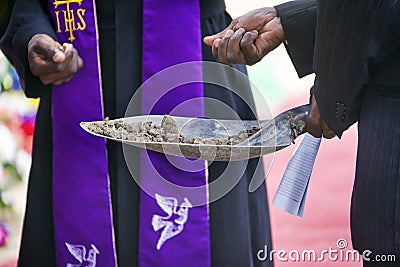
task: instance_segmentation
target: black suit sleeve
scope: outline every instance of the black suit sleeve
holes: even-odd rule
[[[7,27],[11,13],[12,8],[14,3],[14,0],[2,0],[2,2],[0,4],[0,37],[4,35],[5,30]]]
[[[339,136],[352,124],[358,119],[361,105],[360,98],[364,89],[372,85],[372,75],[386,62],[399,52],[400,46],[400,2],[395,0],[327,0],[318,2],[318,19],[314,57],[314,70],[316,74],[314,89],[318,106],[322,116],[332,130]]]
[[[290,57],[300,78],[313,72],[313,57],[315,38],[315,34],[317,19],[317,2],[314,0],[301,0],[299,1],[293,1],[282,4],[275,7],[280,17],[282,25],[283,26],[286,38],[285,46]]]
[[[21,84],[25,91],[25,94],[29,97],[40,97],[40,91],[46,89],[51,90],[41,83],[40,79],[32,74],[30,70],[27,58],[27,44],[33,35],[42,33],[47,34],[56,39],[55,33],[51,24],[47,9],[47,1],[35,0],[16,0],[8,27],[0,42],[0,47],[1,49],[16,69],[20,79]]]

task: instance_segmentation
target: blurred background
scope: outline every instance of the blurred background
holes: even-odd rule
[[[19,245],[19,241],[26,198],[26,190],[27,180],[31,162],[31,152],[33,132],[38,100],[34,100],[26,98],[20,87],[16,73],[2,53],[0,56],[0,264],[8,263],[4,266],[16,266],[8,264],[15,261]]]
[[[288,162],[296,147],[296,144],[274,154],[271,168],[266,167],[268,196],[270,204],[273,244],[273,250],[287,251],[286,260],[275,259],[275,266],[361,266],[361,262],[354,260],[340,259],[340,255],[352,249],[349,226],[351,192],[354,176],[357,138],[355,125],[343,134],[343,139],[323,140],[315,164],[309,187],[304,216],[303,218],[293,216],[273,206],[272,201]],[[0,267],[9,267],[16,266],[21,229],[26,197],[27,178],[30,166],[30,155],[35,116],[38,100],[27,99],[22,92],[15,72],[3,55],[0,54],[0,247]],[[312,75],[299,79],[283,46],[268,54],[261,62],[248,68],[249,76],[254,85],[253,90],[259,90],[264,97],[264,101],[256,101],[257,109],[260,118],[266,118],[270,111],[274,116],[285,110],[308,102],[309,90],[313,83],[314,76]],[[249,0],[243,1],[226,0],[228,11],[232,17],[236,17],[256,8],[275,5],[286,1]],[[337,250],[338,259],[325,257],[324,261],[305,261],[288,258],[291,251],[293,257],[305,250],[312,250],[319,254],[326,250]],[[266,101],[270,107],[261,106]]]

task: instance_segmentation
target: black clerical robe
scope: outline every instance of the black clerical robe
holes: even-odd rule
[[[54,31],[50,24],[45,1],[35,0],[18,0],[7,31],[1,42],[1,47],[17,69],[27,96],[41,98],[37,117],[34,140],[32,169],[30,174],[27,204],[18,266],[55,266],[55,259],[52,208],[52,159],[51,88],[42,84],[30,71],[26,56],[27,43],[34,34],[44,33],[56,38]],[[265,182],[253,193],[248,192],[249,183],[253,176],[264,176],[262,165],[258,165],[258,158],[249,162],[243,175],[239,182],[227,195],[210,205],[211,260],[212,266],[272,266],[270,262],[257,260],[257,251],[267,246],[271,249],[271,240],[268,205]],[[142,1],[102,1],[96,1],[99,32],[100,54],[105,115],[111,118],[123,117],[130,99],[142,81],[141,65],[142,31]],[[120,144],[109,142],[107,143],[113,214],[116,240],[117,256],[119,266],[137,266],[138,252],[139,190],[126,165]],[[228,25],[230,18],[226,12],[223,1],[201,0],[201,28],[203,37],[218,32]],[[214,85],[204,85],[204,96],[215,98],[229,105],[244,119],[255,119],[254,106],[249,86],[243,88],[242,93],[253,107],[246,106],[243,101],[230,91]],[[209,180],[213,181],[226,169],[226,163],[213,163],[209,168]],[[205,115],[216,118],[224,115],[218,114],[218,106],[205,106]],[[228,175],[238,176],[234,169],[241,170],[246,162],[236,162]],[[203,59],[213,61],[211,50],[203,44]],[[180,14],[187,17],[192,14]],[[237,67],[245,72],[244,67]]]

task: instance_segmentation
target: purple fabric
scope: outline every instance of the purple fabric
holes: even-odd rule
[[[84,62],[84,68],[78,72],[70,82],[57,86],[53,86],[52,113],[53,137],[53,205],[55,232],[55,239],[57,266],[64,267],[69,263],[84,266],[96,266],[116,266],[112,224],[106,148],[104,139],[90,135],[80,128],[79,123],[83,121],[102,120],[103,116],[98,54],[97,33],[93,1],[55,1],[51,0],[48,4],[55,25],[60,43],[68,42],[73,44],[78,51]],[[71,9],[70,14],[75,16],[73,25],[68,25],[67,29],[77,29],[72,32],[65,31],[64,10]],[[62,3],[56,7],[57,2]]]
[[[139,239],[139,267],[167,266],[200,266],[205,267],[210,266],[210,240],[208,211],[207,196],[205,162],[199,160],[193,161],[186,159],[167,156],[154,152],[142,150],[140,173],[141,183]],[[158,0],[143,0],[143,60],[142,65],[143,81],[148,80],[151,76],[168,67],[181,63],[192,61],[201,61],[202,57],[201,45],[200,16],[199,1],[190,1],[174,0],[170,1]],[[183,116],[204,117],[203,88],[202,83],[193,83],[179,86],[170,91],[170,84],[178,84],[185,81],[202,81],[202,68],[200,63],[184,67],[177,77],[169,72],[145,83],[142,88],[142,114],[170,114]],[[166,233],[169,226],[174,230],[183,226],[176,235],[170,236],[160,245],[161,236]],[[188,220],[184,223],[176,223],[183,217]],[[194,207],[190,207],[185,211],[185,207],[189,204]],[[196,206],[197,202],[204,205]],[[154,223],[161,220],[162,224]],[[195,187],[200,187],[196,190],[191,190]],[[168,208],[168,204],[175,203]],[[159,195],[158,201],[154,198]],[[159,201],[164,198],[165,202]]]

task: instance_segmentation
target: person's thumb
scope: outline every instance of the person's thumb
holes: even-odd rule
[[[221,35],[219,34],[215,34],[215,35],[203,37],[205,38],[203,40],[206,45],[211,46],[212,46],[215,40],[222,37],[218,37]]]
[[[228,27],[222,31],[216,34],[210,36],[206,36],[203,40],[206,45],[211,46],[212,46],[214,42],[216,39],[220,39],[224,37],[227,31],[231,29],[230,25],[229,27]]]
[[[41,46],[41,49],[47,59],[54,62],[55,63],[60,63],[64,61],[66,57],[65,52],[66,52],[66,48],[65,44],[64,46],[60,44],[52,39],[48,38],[50,39],[43,39],[38,42],[38,45]]]
[[[54,62],[59,63],[64,61],[65,60],[65,56],[64,49],[66,49],[62,46],[56,46],[58,45],[55,46],[54,45],[50,51],[53,53],[51,57]]]

